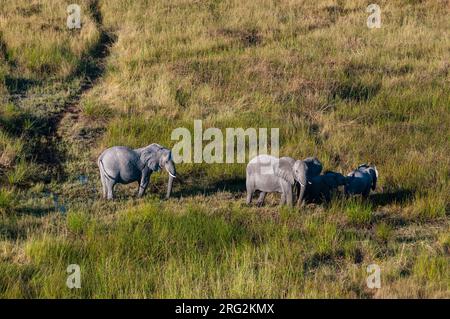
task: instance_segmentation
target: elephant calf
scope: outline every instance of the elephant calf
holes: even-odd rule
[[[122,146],[115,146],[104,151],[99,157],[97,162],[100,172],[100,176],[103,189],[103,197],[109,199],[114,199],[113,191],[115,184],[119,183],[124,184],[135,182],[139,182],[138,197],[142,197],[144,194],[149,182],[151,174],[155,171],[159,171],[160,168],[164,168],[168,172],[169,176],[166,198],[170,197],[173,181],[176,176],[175,165],[173,161],[171,151],[158,144],[153,144],[139,149],[132,149]]]
[[[328,203],[331,199],[331,195],[333,190],[339,187],[347,184],[347,178],[339,173],[329,171],[321,175],[313,177],[310,181],[306,188],[305,199],[310,202],[318,203],[324,201]]]
[[[353,195],[360,194],[364,197],[369,197],[370,189],[375,190],[378,177],[378,172],[375,166],[370,166],[366,164],[358,165],[358,169],[354,170],[347,175],[348,183],[345,188],[345,193],[348,195]]]

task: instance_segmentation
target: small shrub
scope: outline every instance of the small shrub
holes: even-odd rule
[[[112,110],[108,107],[102,104],[98,103],[91,99],[88,99],[82,103],[82,110],[85,115],[90,118],[95,119],[105,119],[110,118],[113,114]]]
[[[89,218],[87,214],[85,213],[76,212],[72,212],[67,215],[67,228],[72,232],[78,234],[83,234],[85,231],[89,223]]]
[[[376,239],[382,242],[386,242],[391,238],[392,234],[392,228],[390,225],[383,222],[375,226],[375,235]]]
[[[412,213],[413,217],[417,218],[422,221],[427,221],[439,218],[445,217],[446,211],[446,203],[445,198],[438,193],[433,193],[422,197],[417,194],[413,204]]]
[[[381,83],[377,80],[377,81],[373,80],[370,82],[366,82],[359,79],[347,79],[337,85],[337,87],[333,90],[332,94],[333,98],[339,97],[340,98],[347,101],[351,100],[356,101],[365,101],[369,100],[377,94],[381,87]]]
[[[0,108],[1,120],[4,125],[8,126],[9,123],[14,122],[14,121],[20,114],[20,112],[16,106],[12,103],[5,103],[7,104],[3,104],[1,110]]]
[[[29,173],[29,166],[24,160],[20,160],[16,165],[13,170],[10,171],[6,173],[6,174],[8,181],[11,186],[15,186],[23,184],[27,180]]]
[[[0,165],[3,166],[8,167],[12,166],[17,157],[22,153],[23,147],[23,142],[19,139],[14,139],[10,138],[7,134],[0,130]]]
[[[45,188],[45,184],[40,182],[35,184],[30,188],[31,193],[39,194],[44,192]]]
[[[450,271],[449,267],[449,263],[447,258],[443,256],[431,256],[427,253],[423,252],[417,258],[415,263],[413,267],[413,275],[420,280],[426,282],[431,283],[435,283],[440,284],[445,282]]]
[[[0,214],[2,215],[6,215],[10,213],[13,210],[14,206],[14,202],[15,200],[13,192],[5,189],[0,189]]]
[[[450,233],[445,233],[447,234],[442,234],[439,238],[439,242],[443,249],[445,253],[450,255]]]
[[[367,203],[360,200],[355,199],[348,202],[344,209],[346,215],[349,222],[350,223],[358,226],[362,226],[370,224],[372,220],[372,207],[370,203]]]
[[[341,235],[335,223],[323,220],[317,219],[312,219],[307,222],[306,227],[306,236],[311,246],[318,254],[323,255],[331,255],[336,247],[338,246],[341,241]]]

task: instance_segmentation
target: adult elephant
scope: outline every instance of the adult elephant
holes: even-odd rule
[[[138,197],[142,197],[146,190],[152,173],[163,168],[168,172],[169,176],[166,198],[169,198],[172,190],[173,180],[176,176],[176,172],[175,165],[172,158],[172,154],[170,150],[158,144],[152,144],[145,147],[137,149],[133,149],[122,146],[118,146],[112,147],[104,151],[99,157],[97,163],[100,171],[100,175],[103,189],[103,197],[109,199],[113,199],[113,192],[115,184],[128,184],[134,182],[139,182]]]
[[[306,185],[310,176],[309,167],[306,161],[298,160],[288,157],[277,158],[269,155],[259,155],[251,160],[247,165],[246,176],[247,199],[247,203],[250,204],[252,199],[253,194],[256,190],[260,190],[260,196],[257,203],[259,206],[263,205],[265,197],[268,192],[276,192],[281,193],[281,205],[286,203],[291,206],[293,205],[293,193],[292,188],[297,182],[300,186],[299,195],[297,201],[297,205],[302,205]]]

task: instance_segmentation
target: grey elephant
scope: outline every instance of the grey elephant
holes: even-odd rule
[[[294,196],[292,188],[298,182],[300,190],[296,205],[302,204],[306,184],[308,180],[307,176],[310,176],[308,165],[305,161],[295,159],[288,157],[277,158],[269,155],[259,155],[251,160],[247,165],[246,176],[247,200],[247,204],[251,203],[253,193],[257,190],[261,191],[257,204],[259,206],[263,205],[265,197],[268,192],[276,192],[281,193],[281,204],[287,204],[292,206],[294,201]]]
[[[172,190],[173,180],[176,176],[176,171],[174,162],[172,158],[172,154],[170,150],[158,144],[152,144],[145,147],[137,149],[133,149],[122,146],[118,146],[112,147],[104,151],[99,157],[97,163],[100,171],[100,175],[103,189],[103,197],[109,199],[113,199],[113,192],[115,184],[128,184],[134,182],[139,182],[138,197],[143,196],[149,183],[150,177],[153,172],[158,171],[163,168],[168,172],[169,176],[166,198],[169,198]]]
[[[370,189],[375,190],[378,177],[378,171],[375,166],[370,166],[366,164],[358,165],[358,168],[349,173],[347,176],[348,183],[345,188],[345,193],[348,195],[355,195],[360,194],[364,197],[367,197],[370,193]]]
[[[323,201],[327,203],[330,202],[332,192],[340,186],[347,185],[347,178],[341,174],[335,172],[327,171],[322,175],[316,176],[311,179],[306,188],[305,195],[305,200],[309,202],[319,203]]]

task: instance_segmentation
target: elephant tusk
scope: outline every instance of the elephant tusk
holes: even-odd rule
[[[171,177],[176,178],[176,176],[170,173],[170,172],[166,167],[166,170]]]
[[[305,184],[299,182],[300,185],[304,187],[305,187]],[[308,180],[306,184],[313,184],[309,181]]]

